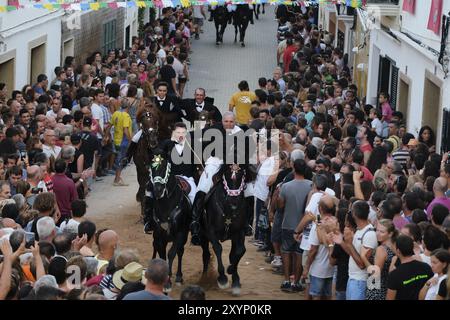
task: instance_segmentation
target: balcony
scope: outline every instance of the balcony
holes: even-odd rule
[[[379,14],[380,17],[385,16],[390,17],[399,16],[400,14],[400,0],[367,0],[366,9],[369,12],[374,12],[375,14]]]

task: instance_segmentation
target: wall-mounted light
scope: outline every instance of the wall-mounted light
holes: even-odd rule
[[[364,63],[361,63],[357,65],[357,70],[360,71],[364,71],[365,65]]]
[[[354,47],[352,50],[352,52],[357,53],[358,53],[359,49],[358,47]]]

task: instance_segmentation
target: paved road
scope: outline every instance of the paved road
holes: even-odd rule
[[[264,76],[271,79],[276,60],[276,37],[277,23],[275,22],[274,7],[266,5],[266,11],[265,15],[260,14],[254,25],[248,24],[245,41],[246,47],[242,48],[239,43],[234,43],[234,29],[233,25],[228,25],[224,35],[224,43],[219,46],[215,46],[215,30],[214,23],[205,20],[204,31],[199,40],[193,40],[193,53],[191,57],[190,74],[190,80],[186,87],[184,97],[193,97],[194,89],[201,86],[206,89],[207,95],[215,98],[215,104],[222,112],[227,110],[229,100],[232,94],[238,90],[237,85],[241,80],[247,80],[252,91],[258,88],[258,78]]]

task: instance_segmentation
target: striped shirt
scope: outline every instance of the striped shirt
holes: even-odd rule
[[[398,162],[405,168],[410,158],[410,155],[408,150],[400,149],[399,150],[393,153],[392,156],[394,160]]]

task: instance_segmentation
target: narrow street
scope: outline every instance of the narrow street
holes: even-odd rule
[[[227,109],[229,97],[237,90],[238,81],[247,80],[251,90],[256,89],[258,78],[262,76],[270,78],[276,62],[276,25],[273,6],[266,6],[266,14],[259,16],[254,25],[248,25],[245,49],[234,43],[234,27],[228,24],[224,37],[224,43],[220,46],[215,46],[215,28],[212,22],[205,21],[204,30],[200,40],[193,40],[190,70],[190,79],[185,90],[185,98],[192,97],[196,87],[205,87],[208,96],[214,97],[216,106],[223,112]],[[111,228],[119,233],[121,248],[135,248],[143,259],[149,259],[152,254],[152,236],[143,234],[143,226],[140,220],[140,208],[135,199],[135,193],[138,188],[135,169],[133,165],[123,172],[123,179],[131,185],[127,187],[112,187],[113,176],[105,177],[103,181],[95,183],[91,194],[88,198],[88,218],[94,221],[98,228]],[[247,251],[240,263],[239,270],[242,286],[240,299],[270,300],[277,299],[303,299],[303,294],[287,294],[280,290],[282,276],[273,274],[270,265],[264,261],[264,257],[252,244],[246,243]],[[216,281],[217,274],[214,254],[207,277],[202,277],[201,248],[192,246],[187,242],[183,261],[184,285],[197,284],[206,289],[207,299],[238,299],[231,295],[231,289],[219,290]],[[225,242],[223,255],[225,267],[228,265],[229,242]],[[175,287],[170,296],[178,300],[181,287]],[[176,272],[175,263],[172,271]]]

